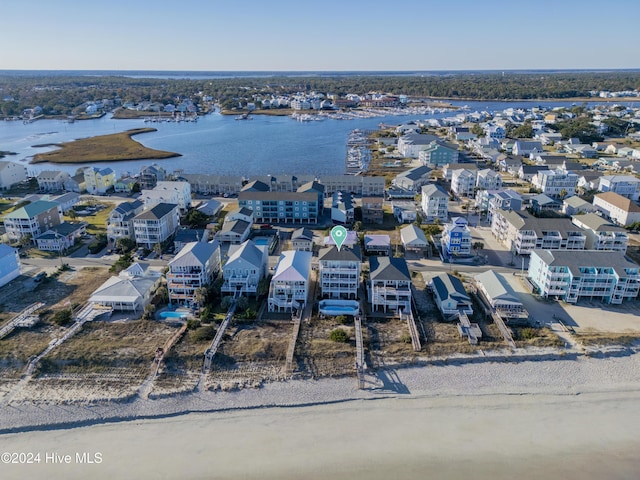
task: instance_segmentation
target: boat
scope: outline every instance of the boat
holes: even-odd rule
[[[249,113],[245,113],[240,115],[239,115],[235,117],[235,120],[251,120],[252,118]]]

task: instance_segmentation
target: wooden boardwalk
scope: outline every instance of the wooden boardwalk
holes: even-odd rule
[[[286,358],[286,362],[285,369],[286,375],[291,376],[293,373],[293,362],[297,340],[299,335],[300,328],[301,322],[301,316],[299,315],[297,316],[292,316],[293,326],[293,331],[289,343]]]
[[[410,309],[409,312],[406,314],[401,311],[400,310],[399,315],[401,320],[406,319],[407,323],[412,342],[413,349],[417,352],[421,350],[421,344],[415,320]]]
[[[23,326],[32,326],[37,320],[37,315],[33,314],[45,305],[43,302],[36,302],[27,307],[3,326],[0,330],[0,339],[1,339],[10,334],[15,328]]]
[[[356,316],[354,319],[355,330],[356,350],[356,358],[355,365],[357,377],[358,388],[360,389],[364,388],[364,371],[367,369],[364,357],[364,351],[362,329],[362,320],[361,316]]]

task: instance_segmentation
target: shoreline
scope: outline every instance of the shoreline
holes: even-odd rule
[[[527,355],[520,357],[499,356],[471,358],[451,358],[423,365],[389,367],[368,373],[369,382],[367,388],[358,391],[354,377],[327,378],[315,380],[291,380],[267,383],[260,388],[229,391],[209,391],[178,393],[153,399],[145,399],[135,396],[124,400],[102,401],[87,403],[24,402],[0,407],[0,436],[35,431],[52,431],[145,420],[156,420],[181,417],[195,413],[218,413],[279,408],[298,408],[337,404],[384,398],[443,398],[458,397],[555,395],[574,396],[589,393],[640,393],[640,353],[635,349],[626,349],[610,355],[600,353],[598,357],[571,352],[565,355]]]

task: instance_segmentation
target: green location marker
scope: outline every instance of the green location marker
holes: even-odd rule
[[[339,251],[344,243],[347,237],[347,229],[342,226],[334,226],[331,231],[331,237],[335,243]]]

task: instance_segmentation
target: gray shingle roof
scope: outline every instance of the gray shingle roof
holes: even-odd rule
[[[400,258],[384,256],[380,257],[374,256],[369,258],[370,270],[370,276],[371,280],[375,280],[410,281],[410,275],[405,258]]]

